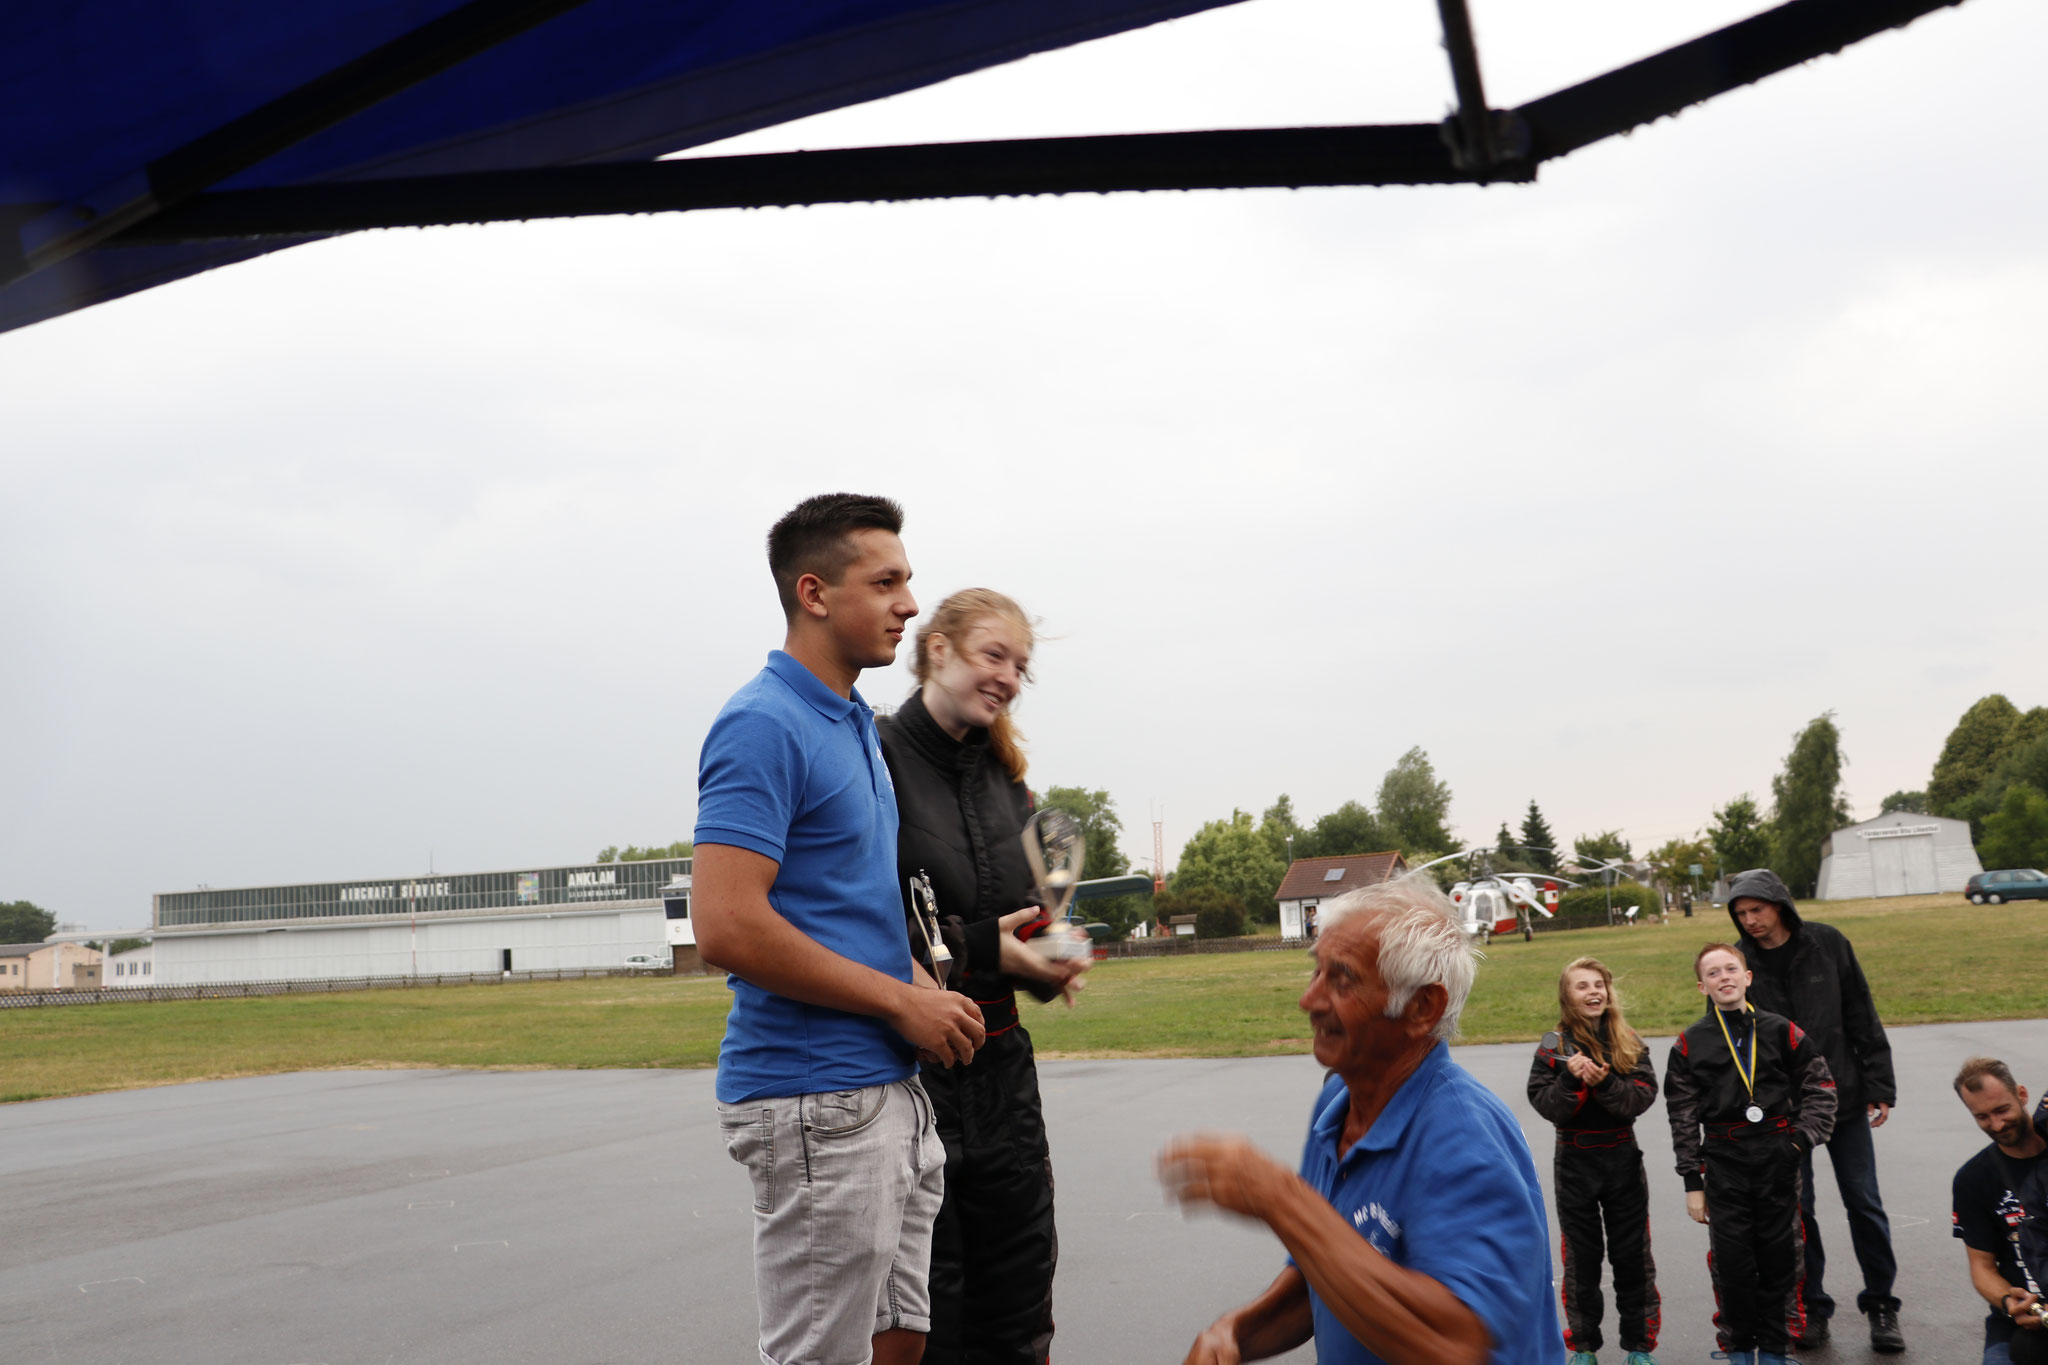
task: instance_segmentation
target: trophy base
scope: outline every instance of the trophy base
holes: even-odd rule
[[[1067,921],[1057,921],[1026,941],[1027,946],[1049,961],[1058,962],[1085,960],[1092,958],[1093,944],[1089,936]]]

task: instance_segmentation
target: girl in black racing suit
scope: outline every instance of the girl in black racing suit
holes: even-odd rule
[[[1086,963],[1052,964],[1022,943],[1014,933],[1039,914],[1030,901],[1035,882],[1018,838],[1033,806],[1009,709],[1027,678],[1033,634],[1029,620],[1012,599],[972,588],[947,597],[917,634],[912,668],[920,687],[879,729],[900,809],[899,875],[929,875],[936,897],[943,939],[953,958],[948,985],[969,995],[982,1011],[988,1040],[969,1066],[921,1068],[946,1152],[945,1199],[934,1228],[931,1273],[932,1325],[923,1356],[924,1365],[1045,1365],[1053,1330],[1051,1292],[1057,1256],[1051,1166],[1030,1039],[1019,1019],[1015,991],[1024,988],[1042,1000],[1073,995]],[[911,926],[913,953],[924,960],[923,930]]]
[[[1620,1336],[1628,1365],[1651,1365],[1660,1323],[1660,1304],[1650,1243],[1647,1180],[1632,1125],[1657,1097],[1657,1082],[1646,1047],[1625,1021],[1609,971],[1598,960],[1586,956],[1570,963],[1559,977],[1559,1048],[1538,1047],[1527,1085],[1532,1105],[1557,1127],[1554,1185],[1564,1266],[1560,1284],[1570,1365],[1592,1365],[1602,1344],[1602,1250],[1613,1266]]]

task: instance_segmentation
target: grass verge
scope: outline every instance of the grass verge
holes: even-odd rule
[[[720,980],[638,978],[0,1011],[0,1102],[226,1077],[320,1068],[415,1067],[548,1068],[705,1066],[714,1063],[729,996]],[[1307,978],[1304,954],[1282,951],[1099,963],[1078,1009],[1027,1007],[1027,1021],[1041,1056],[1248,1056],[1307,1052],[1307,1028],[1294,1003]],[[1888,1025],[2033,1016],[2044,1011],[2034,965],[2048,945],[2048,903],[1975,908],[1953,895],[1814,905],[1801,910],[1835,924],[1851,937]],[[1692,920],[1496,941],[1483,964],[1463,1021],[1465,1042],[1530,1041],[1554,1023],[1556,975],[1575,956],[1598,956],[1616,973],[1631,1020],[1645,1034],[1674,1032],[1701,1011],[1689,964],[1699,945],[1733,936],[1725,913],[1709,908]]]

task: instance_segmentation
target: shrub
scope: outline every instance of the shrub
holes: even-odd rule
[[[1606,887],[1595,885],[1568,890],[1561,895],[1555,918],[1549,921],[1537,920],[1538,926],[1554,929],[1604,927],[1608,924],[1609,891]],[[1661,895],[1652,889],[1633,882],[1617,883],[1611,893],[1616,919],[1621,921],[1630,905],[1636,906],[1638,920],[1661,912],[1663,904]]]
[[[1248,928],[1245,902],[1214,887],[1202,886],[1183,892],[1168,892],[1155,898],[1155,912],[1162,921],[1169,921],[1174,916],[1192,914],[1196,916],[1196,937],[1202,939],[1244,936]]]

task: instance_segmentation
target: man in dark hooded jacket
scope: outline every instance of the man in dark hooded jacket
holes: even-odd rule
[[[1897,1267],[1877,1180],[1872,1131],[1886,1121],[1897,1094],[1890,1046],[1851,943],[1831,925],[1802,921],[1786,883],[1766,868],[1738,873],[1730,882],[1728,906],[1754,980],[1748,997],[1757,1007],[1795,1020],[1823,1055],[1837,1086],[1839,1120],[1826,1146],[1850,1223],[1852,1245],[1865,1281],[1856,1305],[1869,1319],[1873,1349],[1889,1354],[1905,1349],[1897,1318],[1901,1301],[1892,1294]],[[1798,1345],[1813,1346],[1827,1339],[1834,1302],[1822,1286],[1826,1257],[1814,1218],[1813,1155],[1802,1156],[1802,1216],[1805,1245],[1805,1276],[1801,1291],[1807,1323]]]

